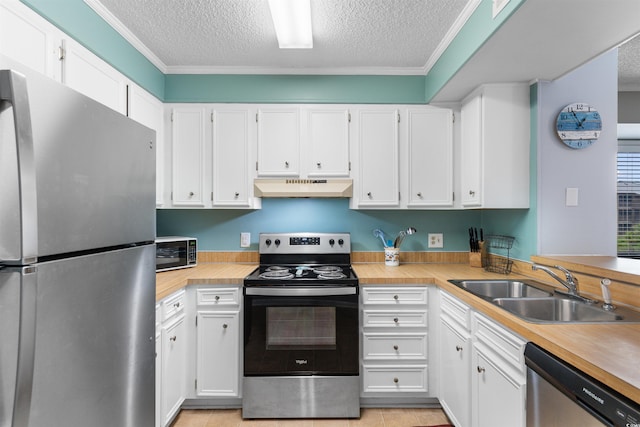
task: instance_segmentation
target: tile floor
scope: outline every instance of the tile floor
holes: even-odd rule
[[[361,411],[361,419],[335,419],[303,420],[299,419],[287,420],[242,420],[240,409],[217,410],[182,410],[171,427],[233,427],[242,426],[279,427],[283,426],[310,427],[399,427],[430,426],[450,423],[448,419],[441,409],[384,409],[366,408]]]

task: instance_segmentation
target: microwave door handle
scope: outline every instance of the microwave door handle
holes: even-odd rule
[[[16,136],[17,172],[20,209],[19,226],[20,238],[18,254],[20,258],[20,264],[25,265],[37,262],[37,207],[35,163],[33,136],[29,100],[27,88],[27,81],[25,76],[13,70],[0,70],[0,102],[0,112],[5,109],[4,102],[10,104],[13,108],[14,127]]]

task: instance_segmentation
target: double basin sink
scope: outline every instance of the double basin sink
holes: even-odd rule
[[[611,311],[604,310],[601,303],[595,302],[590,303],[580,299],[575,299],[555,293],[553,288],[533,280],[448,280],[454,285],[488,301],[525,320],[536,323],[591,323],[614,322],[640,323],[640,313],[623,307],[617,307]]]

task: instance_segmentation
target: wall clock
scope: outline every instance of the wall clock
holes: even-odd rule
[[[599,138],[602,128],[602,122],[601,117],[597,110],[589,105],[584,103],[573,103],[563,108],[557,117],[556,128],[558,135],[564,144],[571,148],[576,149],[586,148],[595,142]]]

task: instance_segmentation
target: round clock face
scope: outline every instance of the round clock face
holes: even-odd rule
[[[562,109],[557,118],[556,125],[556,129],[559,136],[563,143],[572,148],[577,149],[585,148],[589,146],[597,140],[602,130],[602,123],[600,115],[597,110],[585,103],[573,103]]]

